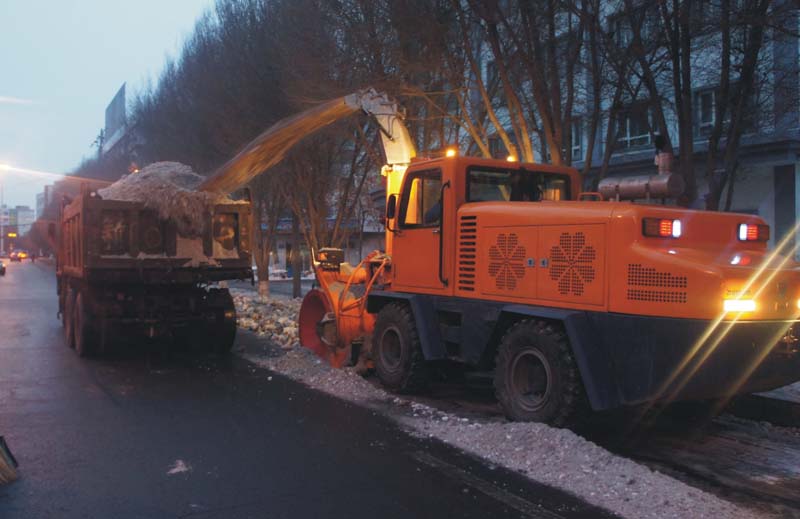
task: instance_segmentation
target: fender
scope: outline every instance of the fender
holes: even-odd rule
[[[605,350],[594,343],[595,327],[587,312],[565,309],[514,304],[503,306],[496,328],[496,337],[501,337],[505,331],[506,325],[522,317],[529,317],[562,322],[566,332],[592,408],[597,411],[615,407],[622,403],[618,388],[613,378],[614,367]]]
[[[423,354],[426,360],[433,360],[446,358],[446,351],[441,339],[441,335],[436,318],[436,313],[432,298],[428,296],[397,292],[379,291],[375,290],[368,295],[366,308],[369,313],[376,314],[387,304],[401,300],[410,306],[417,328]]]

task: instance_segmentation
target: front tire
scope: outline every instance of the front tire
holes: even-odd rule
[[[511,420],[540,422],[559,427],[575,426],[587,411],[585,391],[567,337],[563,331],[546,322],[530,320],[524,320],[513,325],[502,338],[497,354],[494,381],[496,396],[506,416]]]
[[[373,334],[372,357],[376,372],[383,385],[391,390],[403,393],[416,393],[424,391],[430,383],[430,369],[424,358],[419,337],[411,310],[407,305],[392,303],[383,307],[377,317]]]

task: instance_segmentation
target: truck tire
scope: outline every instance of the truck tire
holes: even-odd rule
[[[74,347],[79,357],[87,357],[94,353],[97,345],[96,334],[92,324],[92,316],[86,297],[83,292],[78,292],[75,302],[73,315],[74,331]]]
[[[533,320],[523,320],[510,327],[501,340],[496,358],[494,381],[496,396],[506,416],[513,421],[536,421],[559,427],[573,427],[588,413],[587,401],[578,369],[567,338],[564,332],[551,324]]]
[[[75,291],[71,288],[66,288],[66,291],[64,303],[64,309],[62,314],[62,318],[64,326],[65,342],[68,347],[73,348],[75,344],[74,339],[74,319]]]
[[[376,372],[382,384],[391,390],[403,393],[418,393],[427,389],[430,382],[430,368],[423,356],[419,336],[411,310],[406,304],[392,303],[383,307],[378,314],[373,333],[372,357]]]

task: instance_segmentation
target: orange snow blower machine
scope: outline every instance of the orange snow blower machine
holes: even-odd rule
[[[769,228],[759,216],[692,210],[647,202],[677,195],[683,188],[680,176],[667,174],[602,181],[599,193],[581,194],[581,177],[574,168],[456,156],[418,158],[397,106],[373,91],[365,91],[335,102],[373,115],[380,126],[387,162],[382,171],[386,181],[385,251],[371,253],[355,268],[344,262],[341,249],[319,249],[314,267],[319,285],[304,298],[299,319],[300,341],[336,367],[368,358],[384,386],[397,391],[421,391],[430,382],[433,361],[450,360],[493,373],[496,395],[508,418],[567,425],[589,404],[594,411],[635,404],[681,400],[725,399],[737,394],[768,390],[800,380],[798,339],[800,311],[800,269],[793,259],[796,229],[768,251]]]

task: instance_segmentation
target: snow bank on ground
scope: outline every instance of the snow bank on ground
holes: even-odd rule
[[[214,204],[223,203],[237,203],[227,196],[196,190],[204,178],[193,171],[189,166],[176,162],[157,162],[147,166],[136,173],[126,175],[116,182],[105,188],[98,190],[98,194],[104,199],[141,202],[147,207],[158,212],[160,218],[175,222],[179,233],[186,237],[198,237],[202,235],[208,220],[205,216]]]
[[[777,389],[769,392],[763,393],[763,395],[779,399],[787,400],[795,402],[800,402],[800,382],[794,384]]]
[[[300,300],[259,299],[246,291],[233,291],[239,317],[239,325],[270,339],[260,354],[243,354],[250,361],[335,396],[383,412],[420,437],[436,438],[491,462],[521,472],[533,480],[566,490],[593,504],[630,518],[674,518],[701,517],[752,518],[753,513],[630,460],[616,455],[566,429],[558,429],[535,423],[513,423],[489,419],[479,420],[444,412],[414,401],[393,395],[373,385],[350,368],[339,370],[330,367],[298,344],[296,321]]]

